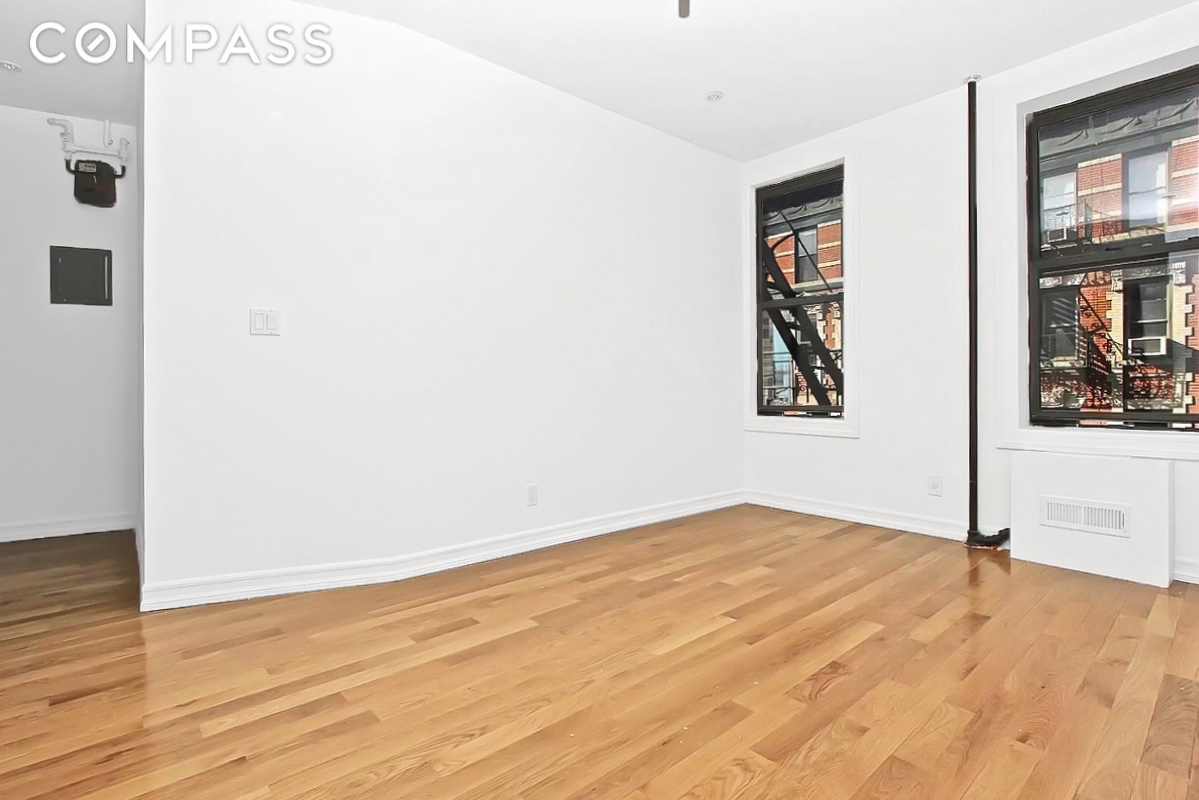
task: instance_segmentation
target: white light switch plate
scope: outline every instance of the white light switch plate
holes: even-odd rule
[[[281,315],[278,309],[250,308],[250,334],[261,336],[281,336]]]

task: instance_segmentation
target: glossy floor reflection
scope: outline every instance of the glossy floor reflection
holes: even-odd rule
[[[1186,799],[1199,709],[1199,593],[1180,585],[1168,592],[1016,562],[932,538],[746,506],[400,583],[141,615],[136,612],[137,572],[131,537],[118,534],[0,546],[0,798],[11,800],[450,798],[521,800],[727,798],[843,798]]]

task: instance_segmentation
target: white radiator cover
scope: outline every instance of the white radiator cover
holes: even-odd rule
[[[1164,460],[1060,455],[1024,451],[1013,453],[1011,490],[1012,556],[1018,559],[1158,586],[1168,586],[1172,577],[1173,520],[1172,515],[1172,462]]]

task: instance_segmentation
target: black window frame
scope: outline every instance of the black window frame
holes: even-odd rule
[[[756,290],[755,323],[761,331],[765,315],[770,312],[790,312],[806,315],[808,307],[834,304],[839,307],[843,338],[846,310],[844,287],[845,266],[845,167],[843,163],[758,189],[755,196],[755,282]],[[841,261],[842,291],[808,295],[791,299],[772,299],[765,278],[765,208],[768,200],[833,183],[841,183],[842,204],[836,217],[841,227]],[[820,418],[844,418],[845,409],[844,402],[844,340],[841,348],[842,360],[832,371],[825,369],[820,351],[827,355],[830,364],[835,360],[819,335],[814,342],[807,342],[817,354],[805,354],[802,370],[807,369],[822,378],[834,374],[833,381],[839,388],[840,403],[796,405],[767,405],[764,401],[764,337],[760,331],[756,337],[756,414],[761,417]],[[799,252],[794,256],[794,264],[799,265]]]
[[[1041,278],[1082,275],[1106,269],[1115,270],[1170,263],[1179,253],[1199,251],[1199,234],[1183,240],[1170,241],[1165,232],[1109,242],[1074,244],[1068,254],[1042,250],[1042,178],[1061,173],[1060,168],[1046,170],[1042,176],[1039,147],[1041,131],[1047,127],[1141,101],[1147,101],[1199,85],[1199,64],[1181,70],[1107,91],[1076,101],[1030,114],[1026,121],[1026,196],[1028,251],[1028,379],[1029,421],[1034,426],[1059,427],[1082,426],[1085,421],[1105,421],[1105,426],[1084,426],[1107,430],[1126,428],[1159,428],[1175,425],[1191,425],[1178,430],[1193,432],[1199,429],[1199,413],[1176,413],[1172,411],[1128,411],[1112,412],[1065,409],[1046,409],[1041,407]],[[1127,203],[1127,161],[1125,157],[1122,202]],[[1126,156],[1150,152],[1156,148],[1148,147],[1121,153]]]

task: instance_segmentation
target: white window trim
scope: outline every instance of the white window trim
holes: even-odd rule
[[[1079,76],[1077,70],[1045,71],[1042,59],[1039,74],[1029,77],[1019,68],[980,85],[980,152],[991,156],[980,161],[980,226],[982,290],[994,299],[983,307],[980,325],[999,332],[988,352],[980,352],[983,397],[994,398],[994,440],[999,449],[1101,456],[1118,456],[1199,462],[1199,432],[1152,430],[1109,430],[1032,426],[1029,420],[1028,276],[1026,178],[1026,115],[1192,65],[1199,50],[1192,46],[1150,61],[1131,50],[1121,55],[1124,65],[1114,58],[1102,63],[1115,72]]]
[[[859,220],[856,163],[851,142],[826,143],[824,147],[804,147],[808,155],[798,160],[786,151],[747,166],[745,172],[743,206],[743,316],[742,335],[744,359],[742,388],[745,432],[848,438],[859,439],[861,384],[858,377],[861,354],[859,335],[860,308],[857,288],[863,272],[859,249]],[[844,165],[842,252],[844,297],[842,323],[843,372],[846,386],[842,418],[758,416],[757,389],[758,348],[760,335],[757,305],[757,237],[756,192],[760,188],[778,184],[805,175]]]

